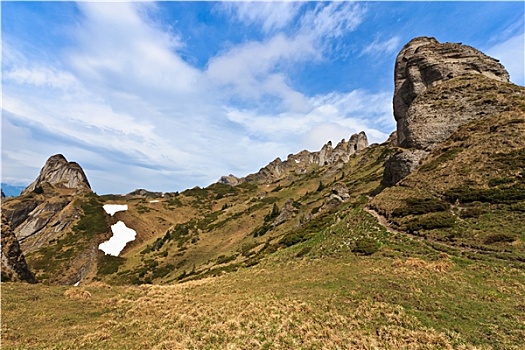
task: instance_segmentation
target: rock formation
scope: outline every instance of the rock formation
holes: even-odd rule
[[[486,111],[487,105],[471,99],[473,85],[468,83],[468,77],[484,78],[488,81],[494,80],[504,82],[509,82],[509,75],[503,66],[496,60],[469,46],[452,43],[439,43],[435,38],[420,37],[412,40],[404,46],[397,57],[395,65],[395,90],[393,100],[394,114],[397,124],[397,145],[402,149],[388,159],[382,184],[387,187],[393,185],[417,168],[420,162],[431,150],[444,141],[461,126],[472,120],[481,118],[491,112],[499,111],[496,105],[491,111]],[[456,80],[455,87],[440,87],[445,81]]]
[[[76,163],[67,161],[64,156],[59,154],[51,157],[47,160],[37,179],[26,188],[18,197],[5,202],[2,206],[2,211],[5,215],[16,237],[26,252],[33,250],[46,243],[55,235],[72,224],[77,217],[79,213],[71,203],[73,199],[72,195],[91,192],[90,185],[82,168]]]
[[[235,176],[231,174],[230,175],[221,177],[218,182],[221,183],[232,186],[235,186],[239,184],[240,183],[240,179]]]
[[[358,134],[353,134],[348,141],[342,140],[334,148],[331,141],[324,145],[320,151],[315,152],[311,152],[304,150],[296,154],[290,154],[285,161],[277,158],[261,169],[256,174],[251,174],[244,178],[238,178],[232,175],[222,177],[218,182],[234,186],[246,181],[249,182],[261,181],[270,183],[282,178],[289,174],[294,173],[302,174],[307,172],[309,167],[313,165],[322,166],[330,166],[339,163],[347,163],[351,155],[359,152],[368,147],[368,140],[364,131]]]
[[[341,204],[349,200],[350,198],[350,193],[347,187],[342,183],[335,183],[332,188],[330,196],[326,199],[321,207],[317,213],[323,213],[331,210],[337,207]]]
[[[275,227],[287,221],[296,216],[298,210],[294,205],[294,201],[293,199],[289,199],[283,206],[280,211],[279,215],[275,218],[271,225]]]
[[[2,282],[7,281],[25,281],[31,283],[38,283],[35,277],[28,267],[18,241],[6,217],[2,213],[1,220],[1,278]]]
[[[509,82],[509,74],[498,61],[469,46],[452,43],[439,43],[435,38],[425,37],[419,37],[412,40],[403,47],[396,59],[394,75],[395,89],[393,100],[394,114],[397,124],[398,145],[407,148],[421,146],[413,143],[411,137],[413,133],[412,128],[416,123],[410,117],[409,108],[416,97],[428,89],[439,84],[443,81],[467,74],[481,74],[487,77],[504,82]],[[433,129],[430,124],[427,129]],[[427,144],[426,147],[432,146]]]
[[[78,163],[74,162],[68,162],[64,156],[60,154],[58,154],[49,158],[46,162],[39,175],[35,181],[22,191],[21,196],[35,191],[39,191],[43,183],[47,183],[55,187],[60,188],[75,189],[79,191],[88,190],[86,191],[91,191],[90,185],[84,172]]]

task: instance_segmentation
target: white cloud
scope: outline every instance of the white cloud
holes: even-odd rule
[[[379,129],[395,129],[392,114],[391,93],[385,93],[373,94],[358,90],[347,93],[331,93],[310,98],[308,105],[312,107],[307,113],[297,113],[288,111],[278,114],[259,114],[253,110],[242,110],[230,108],[227,114],[231,121],[242,126],[249,135],[258,135],[275,142],[283,144],[290,143],[297,143],[310,150],[317,150],[329,140],[338,141],[342,138],[348,139],[350,135],[364,130],[368,135],[371,142],[384,142],[388,135]]]
[[[378,55],[390,54],[398,51],[400,44],[400,36],[394,36],[389,39],[384,41],[380,41],[379,39],[375,39],[372,43],[365,47],[361,53],[361,55],[368,54],[377,56]]]
[[[327,5],[325,3],[317,4],[315,8],[304,15],[301,20],[302,31],[308,33],[316,39],[319,40],[331,38],[338,38],[349,32],[354,30],[363,20],[366,10],[361,4],[348,2],[332,2]]]
[[[240,21],[248,25],[253,24],[260,25],[264,33],[268,33],[282,28],[288,25],[297,15],[304,3],[300,2],[261,2],[243,1],[241,2],[222,2],[220,5],[221,10],[231,14]]]
[[[206,74],[213,83],[228,88],[228,93],[238,98],[254,101],[269,96],[280,98],[282,102],[278,107],[287,107],[297,111],[304,111],[308,109],[306,98],[299,92],[292,89],[286,80],[284,72],[298,63],[309,61],[320,61],[329,49],[330,39],[337,38],[354,30],[361,23],[365,10],[357,3],[335,3],[319,4],[304,13],[300,21],[299,28],[291,35],[279,33],[262,41],[250,41],[234,47],[227,51],[221,53],[209,61]],[[252,6],[251,11],[260,7]],[[242,8],[249,5],[244,4]]]
[[[224,174],[234,173],[241,176],[256,171],[274,158],[305,149],[316,150],[329,139],[347,137],[364,129],[378,142],[384,135],[379,129],[388,125],[380,121],[386,111],[383,96],[358,91],[310,97],[294,89],[290,81],[290,71],[296,64],[325,59],[332,39],[354,29],[361,21],[363,12],[359,4],[333,3],[313,6],[304,15],[294,35],[273,32],[287,25],[299,12],[278,17],[278,13],[271,12],[272,18],[262,22],[256,15],[250,15],[246,6],[242,16],[259,23],[270,35],[262,41],[248,41],[212,57],[203,71],[184,61],[177,51],[185,46],[176,35],[146,16],[157,9],[154,4],[80,3],[82,18],[72,32],[73,44],[62,56],[62,63],[29,61],[23,53],[10,50],[9,64],[4,63],[3,110],[9,117],[4,127],[2,157],[12,163],[2,166],[6,178],[32,180],[49,155],[60,153],[83,166],[94,189],[101,193],[130,191],[138,187],[147,187],[152,190],[176,190],[211,183]],[[240,99],[250,102],[250,109],[244,109],[231,102]],[[295,12],[301,5],[290,5]],[[263,108],[269,100],[272,108]],[[378,122],[365,121],[374,117]]]
[[[525,37],[523,31],[522,33],[514,36],[504,41],[493,46],[486,51],[488,55],[497,59],[503,64],[509,73],[511,81],[519,85],[524,86],[525,84],[525,73],[524,69],[525,55]]]

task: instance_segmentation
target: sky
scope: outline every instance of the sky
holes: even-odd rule
[[[206,186],[229,174],[241,177],[255,172],[277,157],[283,159],[302,150],[317,151],[328,141],[337,142],[363,130],[371,142],[383,142],[396,127],[392,111],[393,71],[396,55],[407,42],[418,36],[431,36],[442,42],[459,42],[475,47],[499,60],[508,69],[513,83],[524,86],[524,2],[230,2],[45,2],[1,1],[2,85],[2,182],[14,185],[27,185],[35,179],[48,157],[60,153],[83,167],[94,191],[100,194],[130,192],[138,188],[166,192]]]

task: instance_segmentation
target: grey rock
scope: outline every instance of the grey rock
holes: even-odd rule
[[[227,176],[222,176],[218,181],[218,183],[220,183],[232,186],[238,186],[236,185],[240,184],[240,179],[235,176],[231,174]]]
[[[393,99],[394,113],[397,124],[398,145],[404,147],[411,147],[404,142],[407,138],[407,127],[411,121],[405,119],[410,106],[416,97],[428,89],[444,81],[466,74],[480,74],[493,79],[505,82],[509,82],[509,74],[499,62],[476,49],[466,45],[451,43],[439,43],[435,38],[427,37],[419,37],[412,40],[404,46],[396,58],[395,69],[395,90]]]
[[[83,170],[77,162],[68,162],[64,156],[60,154],[58,154],[49,158],[46,162],[39,175],[35,181],[22,191],[21,195],[29,194],[41,187],[43,183],[47,183],[55,187],[60,188],[75,189],[80,191],[84,190],[91,191],[91,189],[87,178]]]
[[[428,155],[429,152],[423,150],[411,149],[399,149],[396,153],[390,156],[385,163],[385,168],[381,184],[382,187],[386,187],[393,186],[412,172],[419,167],[421,160]]]
[[[277,158],[266,166],[260,169],[257,173],[248,175],[244,178],[237,178],[232,175],[222,177],[218,182],[230,184],[236,186],[232,183],[240,184],[246,181],[249,182],[261,181],[265,183],[270,183],[283,178],[291,174],[304,174],[308,172],[309,167],[314,165],[321,166],[334,166],[338,169],[342,167],[345,163],[349,161],[351,155],[358,153],[367,148],[369,144],[365,131],[351,136],[348,142],[343,139],[334,148],[331,141],[324,145],[319,152],[311,152],[304,150],[296,154],[290,154],[284,162],[279,158]]]
[[[381,187],[392,186],[416,169],[429,152],[447,139],[461,126],[475,119],[482,118],[491,113],[501,112],[506,107],[498,104],[497,97],[487,103],[487,96],[494,96],[498,94],[487,94],[487,91],[497,92],[496,82],[509,82],[509,74],[498,61],[467,45],[451,43],[440,43],[433,37],[419,37],[412,40],[403,47],[396,59],[394,76],[395,88],[393,100],[394,114],[397,124],[396,132],[397,138],[397,146],[404,148],[391,156],[386,162]],[[482,104],[478,99],[480,95],[485,97]]]
[[[25,281],[31,283],[38,283],[34,275],[29,269],[24,256],[21,250],[20,245],[15,235],[7,218],[2,213],[1,220],[1,277],[2,282],[7,281]]]
[[[279,215],[276,217],[272,223],[272,226],[277,226],[287,221],[296,216],[298,209],[294,207],[294,201],[293,199],[289,199],[283,206],[280,211]]]

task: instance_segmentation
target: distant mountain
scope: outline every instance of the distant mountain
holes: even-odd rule
[[[12,196],[16,197],[16,196],[20,195],[21,191],[25,189],[25,186],[17,186],[4,183],[1,183],[1,188],[6,197]]]

